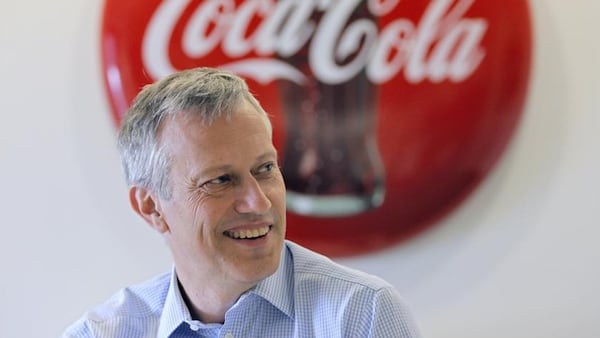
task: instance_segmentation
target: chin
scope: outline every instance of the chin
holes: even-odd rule
[[[275,273],[279,267],[281,250],[277,250],[270,255],[253,261],[252,263],[246,262],[242,268],[238,265],[237,269],[237,273],[239,277],[247,282],[255,284],[268,277]]]

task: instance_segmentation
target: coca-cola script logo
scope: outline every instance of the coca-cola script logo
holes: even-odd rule
[[[175,71],[200,66],[215,66],[228,69],[246,78],[252,90],[273,118],[275,144],[279,150],[287,187],[288,237],[329,255],[352,255],[398,243],[437,221],[463,200],[489,171],[503,152],[518,122],[524,103],[530,67],[531,31],[527,2],[523,0],[488,1],[464,0],[253,0],[245,1],[223,0],[106,0],[102,31],[102,51],[105,81],[116,124],[141,87]]]

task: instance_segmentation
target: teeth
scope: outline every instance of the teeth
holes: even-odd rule
[[[267,226],[256,229],[245,229],[237,231],[227,231],[226,234],[230,237],[237,239],[251,239],[263,236],[267,234],[269,230],[270,226]]]

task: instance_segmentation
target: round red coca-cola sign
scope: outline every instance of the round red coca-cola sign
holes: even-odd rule
[[[245,78],[265,109],[273,116],[274,141],[281,154],[281,162],[287,186],[288,238],[329,255],[353,255],[398,243],[437,221],[463,200],[486,175],[502,154],[517,125],[523,108],[529,77],[531,49],[531,26],[527,2],[522,0],[491,1],[461,0],[296,0],[213,0],[106,0],[101,41],[104,76],[113,115],[117,124],[141,87],[178,70],[200,66],[211,66],[229,69]]]

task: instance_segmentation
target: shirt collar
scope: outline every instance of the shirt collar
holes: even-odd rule
[[[282,251],[279,266],[275,273],[260,282],[252,289],[247,293],[252,293],[266,300],[289,317],[294,318],[294,287],[292,254],[289,251],[287,240]],[[177,329],[182,322],[195,323],[199,325],[204,325],[201,323],[193,320],[180,292],[175,268],[172,269],[169,287],[160,319],[157,335],[158,338],[167,338]]]
[[[249,291],[266,300],[289,317],[293,319],[294,315],[294,288],[293,265],[293,259],[288,247],[287,240],[283,248],[280,261],[279,266],[275,273],[258,283],[254,289]]]
[[[157,334],[157,338],[166,338],[184,321],[191,321],[191,315],[182,297],[178,286],[178,282],[174,266],[172,269],[170,283],[163,310],[161,315],[160,322]]]

